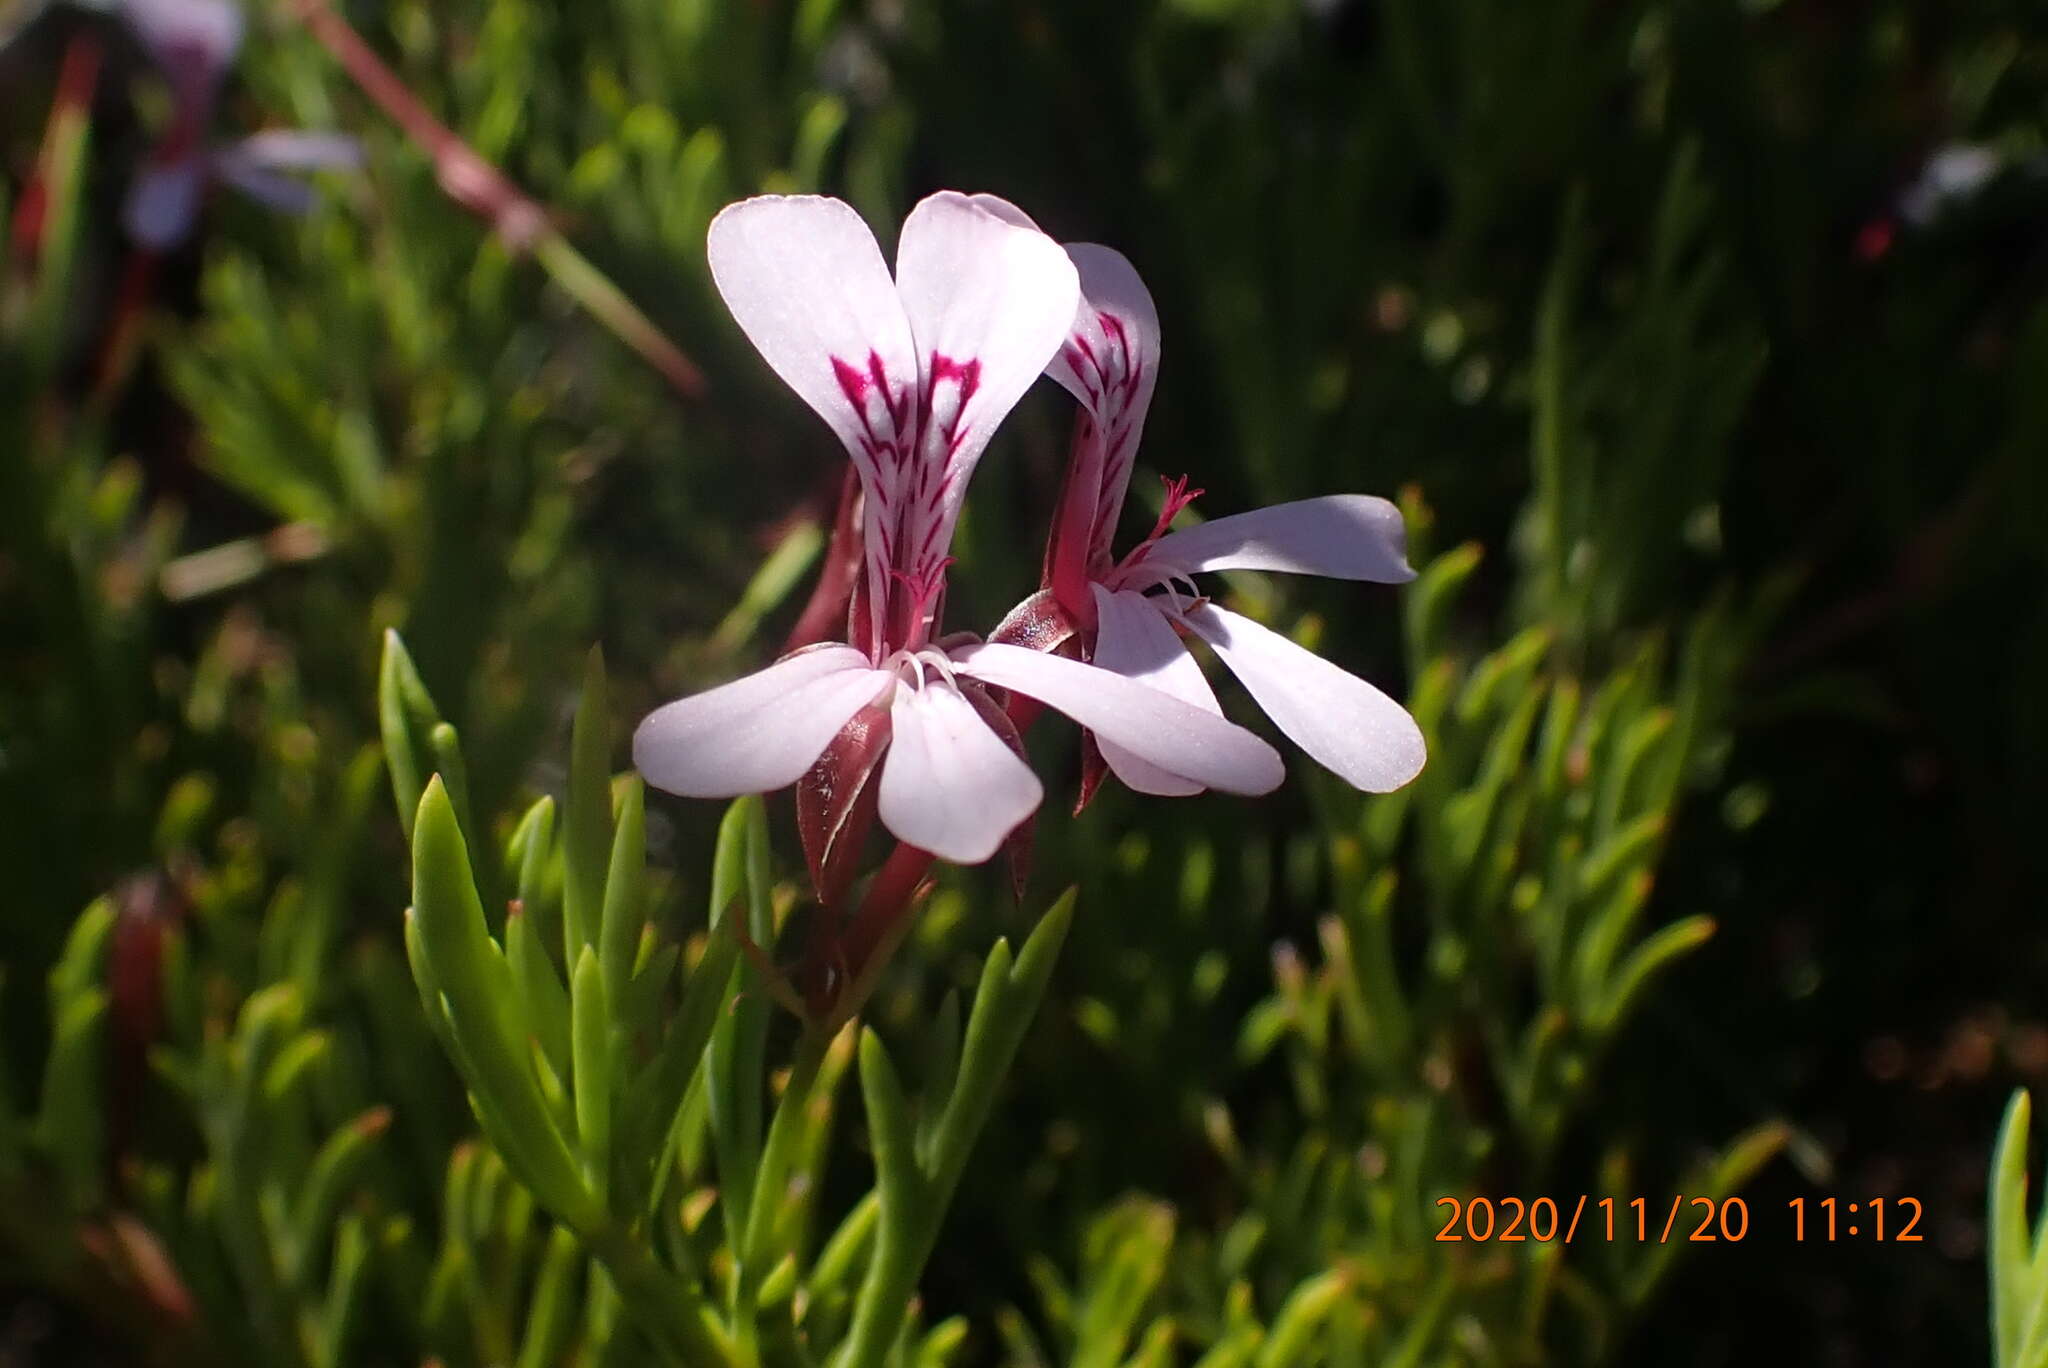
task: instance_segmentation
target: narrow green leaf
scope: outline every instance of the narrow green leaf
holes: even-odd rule
[[[764,618],[794,592],[826,543],[824,530],[813,520],[795,524],[771,552],[743,590],[737,602],[713,632],[709,642],[710,650],[722,654],[738,650],[755,634]]]
[[[2017,1089],[2011,1097],[2002,1122],[1990,1166],[1988,1233],[1994,1361],[1998,1368],[2019,1368],[2023,1331],[2042,1296],[2043,1288],[2032,1285],[2028,1209],[2027,1152],[2030,1133],[2031,1099],[2026,1089]]]
[[[544,795],[531,806],[516,830],[509,848],[518,864],[514,876],[515,895],[535,939],[543,946],[554,943],[555,919],[559,915],[560,871],[555,856],[555,806],[553,798]]]
[[[583,1155],[586,1178],[600,1203],[607,1201],[611,1152],[613,1031],[603,969],[594,950],[586,945],[576,963],[571,985],[573,1072],[576,1126]]]
[[[624,1007],[614,1009],[621,1029],[631,1036],[656,1036],[663,1017],[662,1007],[681,958],[681,947],[672,942],[656,945],[654,929],[650,924],[643,932],[642,951],[636,962]]]
[[[957,1361],[969,1339],[970,1325],[964,1316],[953,1316],[933,1327],[919,1346],[914,1362],[916,1368],[944,1368]]]
[[[863,1027],[859,1047],[859,1070],[875,1167],[880,1210],[874,1251],[856,1303],[855,1317],[836,1368],[881,1368],[904,1326],[936,1216],[925,1179],[918,1166],[910,1108],[899,1077],[878,1036]]]
[[[412,835],[416,812],[427,778],[435,768],[429,736],[440,717],[397,631],[386,629],[379,671],[378,712],[385,759],[392,783],[394,799],[408,840]]]
[[[531,917],[525,914],[523,899],[519,908],[509,912],[505,926],[505,957],[526,1027],[538,1042],[550,1067],[561,1080],[571,1078],[571,1001],[549,958]]]
[[[1622,966],[1594,1023],[1598,1029],[1612,1032],[1623,1023],[1640,995],[1658,973],[1710,940],[1716,929],[1715,919],[1705,915],[1695,915],[1665,927],[1645,940]]]
[[[551,1118],[529,1069],[524,1032],[518,1028],[508,972],[487,932],[464,841],[443,787],[436,777],[423,793],[414,833],[414,901],[420,948],[436,985],[447,1000],[447,1017],[472,1089],[501,1120],[500,1132],[490,1136],[502,1153],[522,1170],[522,1177],[557,1215],[573,1224],[587,1225],[599,1219],[599,1207],[583,1183],[565,1140]]]
[[[634,958],[644,924],[646,855],[644,786],[636,774],[624,780],[604,893],[599,937],[600,955],[606,989],[612,1002],[623,1004],[631,979]]]
[[[595,943],[604,904],[604,885],[612,839],[611,826],[608,694],[602,648],[591,648],[573,728],[568,794],[565,814],[564,879],[565,964],[574,965],[583,946]]]
[[[927,1030],[928,1050],[918,1120],[917,1146],[921,1160],[928,1162],[936,1130],[957,1079],[962,1042],[960,997],[957,991],[949,989]]]
[[[53,1037],[44,1072],[36,1129],[36,1144],[59,1171],[66,1196],[74,1211],[83,1214],[95,1206],[100,1186],[104,1143],[103,1088],[101,1069],[103,1031],[108,999],[100,989],[73,991],[64,1001],[53,1005]]]
[[[994,1104],[995,1093],[1035,1015],[1071,923],[1077,895],[1071,888],[1046,912],[1012,967],[1006,942],[998,941],[988,958],[967,1026],[958,1078],[933,1141],[928,1171],[941,1206],[948,1200],[971,1147]]]
[[[368,1110],[332,1134],[318,1150],[294,1205],[290,1225],[296,1257],[287,1269],[287,1278],[306,1291],[314,1267],[310,1256],[324,1245],[346,1192],[357,1182],[378,1138],[390,1127],[391,1109],[380,1106]]]
[[[1417,666],[1440,657],[1440,644],[1448,617],[1461,588],[1479,566],[1484,552],[1477,543],[1468,542],[1441,555],[1426,565],[1402,595],[1408,661]]]
[[[851,1277],[857,1265],[872,1246],[880,1214],[879,1190],[871,1189],[854,1207],[822,1248],[812,1269],[807,1285],[814,1298],[826,1299],[851,1292]]]
[[[103,981],[107,951],[117,919],[117,913],[112,900],[103,897],[93,900],[74,922],[58,959],[48,975],[49,995],[53,1010],[61,1012],[68,1003],[83,994],[97,991]]]
[[[317,1337],[311,1360],[319,1368],[343,1368],[354,1360],[348,1354],[367,1294],[366,1277],[372,1247],[362,1219],[352,1214],[341,1222],[335,1236],[330,1275],[325,1301],[317,1320]]]
[[[436,772],[442,781],[466,839],[474,832],[481,840],[481,833],[475,824],[466,771],[456,730],[451,724],[441,722],[434,724],[428,736]]]
[[[1340,1270],[1329,1270],[1299,1285],[1290,1294],[1275,1317],[1271,1334],[1257,1360],[1259,1368],[1286,1368],[1306,1360],[1332,1310],[1347,1290],[1347,1276]]]
[[[810,1100],[829,1041],[822,1033],[808,1029],[798,1043],[792,1064],[762,1147],[744,1239],[737,1252],[757,1275],[765,1271],[766,1262],[776,1254],[773,1237],[781,1210],[790,1195],[792,1167],[798,1156]]]
[[[707,1064],[707,1099],[712,1139],[722,1186],[721,1210],[731,1248],[744,1250],[761,1150],[764,1106],[765,1044],[770,1012],[767,990],[750,960],[740,959],[733,973],[734,997],[730,1009],[719,1014],[714,1025]],[[769,949],[765,805],[755,796],[733,802],[720,826],[712,877],[714,927],[737,905],[747,909],[746,935],[758,946]]]
[[[576,1278],[582,1267],[582,1253],[573,1234],[558,1225],[551,1233],[532,1295],[516,1368],[550,1368],[567,1361],[575,1326],[577,1304]]]

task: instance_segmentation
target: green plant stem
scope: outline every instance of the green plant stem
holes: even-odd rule
[[[608,1225],[583,1234],[584,1244],[612,1276],[619,1298],[634,1318],[671,1355],[671,1360],[694,1368],[744,1368],[744,1361],[700,1298],[661,1267],[643,1242],[617,1226]]]
[[[788,1078],[761,1153],[743,1244],[738,1252],[744,1268],[765,1276],[778,1216],[789,1184],[790,1171],[800,1151],[811,1095],[833,1035],[815,1028],[806,1031],[797,1046]]]
[[[853,1322],[833,1368],[878,1368],[897,1339],[927,1253],[937,1234],[939,1203],[933,1202],[914,1156],[914,1141],[901,1084],[878,1039],[865,1030],[861,1043],[861,1076],[875,1157],[880,1211],[871,1261],[856,1302]]]

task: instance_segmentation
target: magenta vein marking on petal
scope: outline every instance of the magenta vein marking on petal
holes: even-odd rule
[[[935,554],[940,528],[938,521],[932,520],[927,523],[920,544],[917,557],[921,564]]]
[[[1086,335],[1076,332],[1072,337],[1072,343],[1086,358],[1099,377],[1105,374],[1103,367]]]
[[[950,443],[959,429],[960,424],[979,386],[981,370],[979,358],[969,358],[964,361],[958,361],[934,351],[931,361],[931,387],[934,394],[940,382],[951,380],[957,386],[958,398],[944,433]]]
[[[1084,354],[1082,348],[1083,339],[1077,334],[1070,337],[1062,347],[1062,356],[1084,386],[1089,385],[1088,377],[1083,371]]]
[[[1133,352],[1122,320],[1115,315],[1107,312],[1098,312],[1097,317],[1106,337],[1111,338],[1127,360]]]
[[[870,381],[843,359],[835,355],[830,358],[836,380],[842,392],[862,417],[864,426],[872,427],[866,423],[866,400]]]
[[[888,383],[886,369],[878,352],[871,349],[868,360],[869,377],[882,396],[893,427],[900,433],[905,419],[904,406],[907,396],[907,387],[892,388]]]

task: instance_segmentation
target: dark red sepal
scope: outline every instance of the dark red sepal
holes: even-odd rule
[[[1082,735],[1080,783],[1072,813],[1078,817],[1092,801],[1104,780],[1110,772],[1093,732],[1083,728]]]
[[[1055,651],[1072,639],[1083,628],[1050,590],[1042,589],[1016,605],[987,638],[989,642],[1012,645],[1043,652]]]
[[[880,765],[893,731],[888,709],[872,703],[855,714],[796,786],[797,808],[800,837],[818,901],[826,908],[839,911],[857,871],[857,863],[874,820],[878,798]]]

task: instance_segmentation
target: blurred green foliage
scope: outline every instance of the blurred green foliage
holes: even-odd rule
[[[2048,513],[2048,179],[2041,175],[2048,32],[2028,4],[1462,0],[605,1],[411,2],[342,8],[427,106],[516,182],[708,375],[708,397],[687,400],[442,189],[431,160],[384,121],[283,6],[256,8],[224,122],[347,128],[369,155],[298,220],[218,197],[198,243],[160,266],[127,354],[118,200],[163,115],[162,88],[108,16],[62,7],[0,19],[0,207],[12,225],[0,278],[0,865],[9,871],[0,1080],[0,1308],[57,1307],[35,1361],[539,1364],[735,1361],[1168,1365],[1605,1363],[1642,1355],[1648,1317],[1712,1362],[1712,1291],[1738,1256],[1791,1309],[1846,1284],[1861,1308],[1771,1347],[1981,1359],[1986,1325],[1967,1238],[1849,1278],[1764,1237],[1717,1263],[1650,1242],[1440,1243],[1438,1197],[1726,1194],[1792,1171],[1810,1185],[1865,1172],[1830,1075],[1857,1071],[1871,1029],[1943,1030],[1957,1001],[2040,1002],[2045,947],[2010,910],[2040,881]],[[1107,791],[1082,818],[1043,814],[1030,910],[1061,906],[1035,941],[994,873],[948,872],[856,1033],[809,1041],[772,1005],[725,919],[765,946],[793,914],[802,869],[779,807],[646,803],[607,741],[652,704],[774,653],[830,514],[842,458],[725,320],[702,267],[708,216],[756,190],[829,189],[884,229],[933,185],[1004,193],[1059,236],[1118,245],[1161,300],[1168,360],[1148,449],[1207,488],[1209,513],[1327,492],[1403,490],[1421,579],[1397,592],[1233,577],[1232,604],[1399,688],[1430,735],[1431,766],[1401,795],[1364,800],[1304,765],[1271,801],[1162,804]],[[1030,587],[1064,449],[1065,409],[1047,392],[1008,423],[970,498],[952,625],[984,628]],[[1990,1231],[1996,1362],[2029,1363],[2028,1290],[2022,1109],[2003,1144]],[[2006,170],[1920,222],[1899,195],[1950,140],[1994,148]],[[1018,1028],[1000,1097],[972,1068],[980,1000]],[[94,95],[67,111],[56,73],[80,41],[105,52]],[[1973,1103],[1957,1121],[1975,1185],[1993,1112]],[[1071,774],[1071,735],[1033,742],[1047,775]]]

